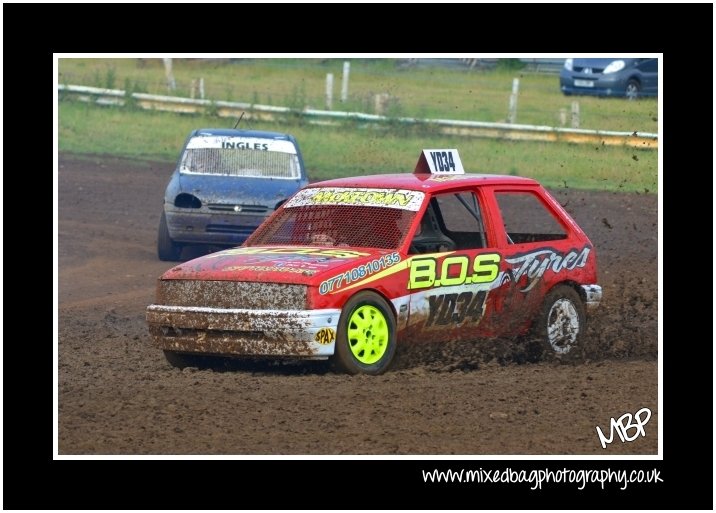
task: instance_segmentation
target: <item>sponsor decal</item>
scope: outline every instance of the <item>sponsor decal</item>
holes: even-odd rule
[[[318,270],[330,266],[333,259],[329,257],[289,254],[282,255],[274,254],[257,254],[253,255],[248,255],[245,260],[245,265],[254,265],[258,264],[271,265],[278,267],[284,266],[305,269],[314,269]]]
[[[586,264],[591,249],[588,245],[580,250],[573,249],[565,254],[551,249],[543,249],[518,256],[510,258],[506,258],[505,261],[512,266],[512,273],[514,281],[518,282],[523,276],[527,276],[528,283],[526,287],[520,290],[524,292],[531,290],[542,277],[548,269],[556,274],[564,270],[570,271],[576,268],[583,268]]]
[[[335,330],[331,328],[322,328],[315,334],[315,341],[322,345],[326,345],[332,343],[335,339]]]
[[[393,264],[378,272],[363,278],[358,276],[359,283],[352,279],[353,274],[351,269],[351,285],[341,284],[342,292],[389,276],[402,271],[410,269],[408,289],[422,289],[431,287],[452,286],[467,284],[488,284],[495,281],[499,273],[500,255],[495,253],[478,255],[473,258],[472,270],[468,276],[470,257],[466,255],[452,255],[453,251],[445,253],[436,253],[414,256],[402,261],[398,253],[393,253]],[[437,261],[439,257],[445,257],[438,273]],[[335,277],[342,276],[345,280],[345,273]],[[335,282],[333,288],[337,291]],[[324,288],[327,293],[331,291]],[[356,269],[360,269],[359,265]]]
[[[324,187],[304,189],[300,191],[289,200],[283,207],[288,208],[304,206],[329,205],[362,206],[395,208],[413,211],[418,211],[424,198],[424,193],[420,191],[393,189],[365,188],[340,188]]]
[[[369,253],[362,252],[344,249],[323,249],[312,247],[295,247],[289,246],[287,247],[240,247],[218,252],[207,256],[207,258],[216,258],[228,256],[245,254],[250,255],[264,254],[269,255],[305,255],[317,257],[346,259],[350,259],[362,256],[368,256]]]
[[[408,288],[412,290],[431,287],[452,286],[475,283],[489,283],[494,281],[499,273],[500,254],[495,253],[476,255],[470,266],[470,257],[466,255],[452,255],[444,258],[438,271],[437,260],[434,256],[415,257],[411,259]]]
[[[264,151],[272,151],[293,154],[297,153],[294,144],[286,140],[276,140],[245,137],[219,136],[198,136],[192,138],[187,145],[187,149],[211,148],[220,149],[246,149]]]
[[[271,266],[249,265],[242,265],[238,266],[230,266],[223,269],[226,271],[245,271],[268,272],[279,272],[311,275],[314,272],[303,268],[299,268],[284,266]]]
[[[336,292],[342,287],[363,279],[371,275],[382,271],[399,263],[401,258],[398,252],[393,253],[379,257],[369,262],[353,268],[345,272],[323,281],[319,287],[319,293],[322,295],[329,293]]]

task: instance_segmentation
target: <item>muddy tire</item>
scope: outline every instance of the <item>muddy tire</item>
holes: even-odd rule
[[[583,354],[583,340],[586,327],[586,317],[584,304],[578,293],[571,287],[564,285],[557,285],[546,296],[533,328],[533,336],[541,342],[546,354],[560,359],[569,360],[575,359]]]
[[[351,374],[359,374],[380,375],[388,369],[394,358],[396,350],[396,321],[392,310],[385,299],[373,292],[366,291],[358,293],[349,299],[343,308],[338,324],[335,351],[333,358],[334,367],[338,370]]]
[[[168,363],[173,367],[181,369],[188,367],[201,367],[200,363],[202,362],[202,356],[198,355],[177,352],[166,350],[164,350],[164,355]]]
[[[180,260],[182,250],[182,246],[174,242],[171,238],[168,229],[165,212],[162,212],[159,225],[158,231],[157,248],[158,258],[163,261],[176,261]]]

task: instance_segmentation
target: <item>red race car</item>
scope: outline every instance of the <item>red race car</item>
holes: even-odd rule
[[[554,198],[537,181],[521,177],[464,173],[457,149],[422,151],[414,173],[354,177],[314,183],[296,193],[259,227],[242,246],[203,256],[170,269],[158,280],[156,302],[147,308],[147,319],[153,340],[174,366],[190,366],[195,356],[332,358],[340,368],[350,373],[380,374],[389,367],[400,344],[491,337],[513,337],[530,333],[544,342],[545,349],[562,356],[576,353],[585,331],[586,310],[599,304],[602,294],[596,275],[595,251],[587,236]]]

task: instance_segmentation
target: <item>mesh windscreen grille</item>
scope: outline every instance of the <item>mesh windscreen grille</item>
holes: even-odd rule
[[[283,208],[268,222],[259,227],[247,241],[246,246],[269,245],[287,245],[370,247],[384,249],[395,249],[399,247],[413,221],[416,212],[402,209],[368,206],[306,206],[298,208]]]
[[[180,170],[185,173],[248,177],[267,177],[292,179],[299,178],[298,160],[296,155],[282,152],[247,149],[225,148],[197,148],[186,150]]]

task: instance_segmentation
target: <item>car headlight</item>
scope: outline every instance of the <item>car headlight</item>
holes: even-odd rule
[[[569,59],[566,59],[564,64],[564,68],[570,71],[574,70],[573,69],[573,59],[571,58],[567,58]]]
[[[625,62],[622,60],[614,60],[616,61],[612,61],[609,65],[607,65],[603,71],[603,74],[607,74],[617,72],[621,70],[625,67]]]

